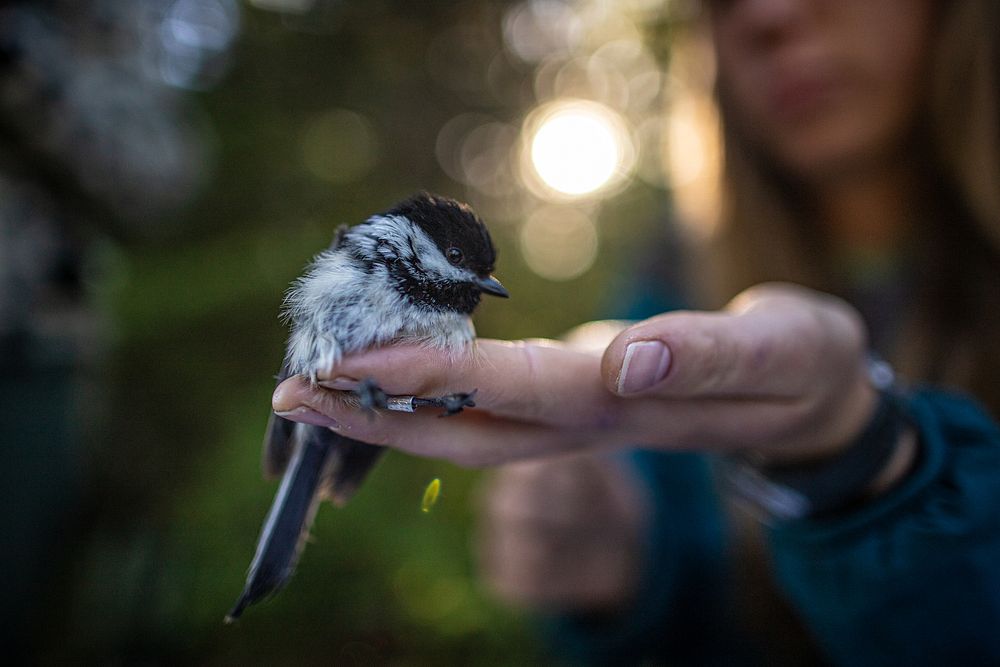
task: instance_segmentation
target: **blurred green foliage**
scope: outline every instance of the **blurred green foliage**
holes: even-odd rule
[[[435,159],[435,134],[452,115],[471,109],[468,98],[433,81],[424,65],[428,45],[442,27],[462,22],[495,32],[503,2],[457,3],[349,2],[316,33],[290,29],[280,16],[247,8],[231,72],[217,88],[199,95],[217,155],[217,168],[201,196],[159,239],[102,246],[94,301],[108,316],[112,344],[107,360],[89,380],[108,405],[92,422],[84,504],[61,599],[53,602],[52,626],[63,628],[60,641],[41,650],[47,659],[235,664],[526,664],[542,660],[532,621],[492,601],[476,580],[471,549],[479,473],[392,452],[349,507],[321,507],[313,536],[289,588],[230,628],[221,618],[240,591],[256,537],[277,484],[260,476],[259,449],[285,333],[277,318],[282,292],[310,258],[327,244],[337,224],[358,222],[420,188],[463,198],[463,188],[443,175]],[[638,184],[604,204],[601,217],[601,254],[594,268],[570,283],[551,283],[531,274],[519,256],[512,224],[492,225],[501,254],[497,273],[514,297],[485,303],[476,319],[480,335],[496,337],[552,336],[604,312],[623,283],[622,268],[661,211],[663,193]],[[330,108],[352,109],[373,123],[381,150],[373,170],[360,181],[332,186],[304,168],[299,141],[308,118]],[[419,511],[423,490],[434,476],[442,479],[441,498],[429,515]],[[478,108],[518,122],[527,109],[480,103]]]

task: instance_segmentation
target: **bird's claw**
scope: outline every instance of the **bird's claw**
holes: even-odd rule
[[[385,409],[388,405],[388,397],[384,391],[370,378],[365,378],[353,392],[358,398],[360,407],[371,414],[377,409]]]
[[[445,412],[438,416],[443,417],[451,416],[460,413],[467,407],[472,408],[476,405],[474,400],[473,400],[478,390],[474,389],[471,393],[455,393],[440,397],[441,403],[441,407],[445,408]]]

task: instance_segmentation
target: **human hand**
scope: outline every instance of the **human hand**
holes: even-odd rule
[[[633,471],[618,460],[587,454],[511,464],[498,469],[486,488],[477,537],[477,552],[481,577],[498,596],[514,605],[552,612],[610,612],[624,607],[635,593],[642,566],[642,534],[650,512],[649,501]]]
[[[724,450],[753,449],[775,462],[791,462],[830,455],[848,444],[861,431],[874,409],[876,394],[868,380],[865,364],[866,336],[859,315],[842,300],[791,285],[764,285],[745,291],[720,312],[674,312],[655,317],[626,328],[601,352],[552,341],[478,341],[476,354],[460,355],[414,346],[391,346],[352,356],[319,377],[329,386],[346,389],[359,378],[372,377],[389,394],[433,396],[478,388],[476,409],[442,420],[433,411],[413,414],[383,413],[373,419],[339,399],[338,392],[312,386],[302,377],[289,378],[275,390],[273,409],[285,414],[303,406],[313,411],[288,415],[290,419],[311,419],[318,413],[333,421],[335,429],[357,440],[387,445],[419,455],[444,458],[465,466],[482,466],[588,448],[644,445],[653,447]]]

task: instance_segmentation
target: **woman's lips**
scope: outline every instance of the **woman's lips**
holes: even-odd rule
[[[767,99],[772,112],[778,120],[786,122],[800,121],[821,113],[833,102],[841,86],[840,80],[834,74],[803,69],[799,71],[780,73],[772,78],[767,88]]]

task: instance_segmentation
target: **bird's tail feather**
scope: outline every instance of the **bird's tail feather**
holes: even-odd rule
[[[327,429],[299,424],[293,432],[294,452],[283,475],[281,484],[263,526],[242,594],[226,618],[227,623],[236,620],[247,607],[269,596],[282,588],[293,573],[317,509],[324,486],[337,464],[338,449],[334,442],[341,437]]]

